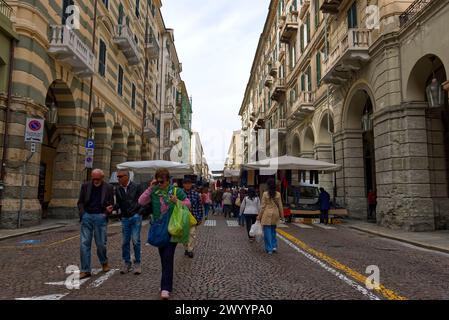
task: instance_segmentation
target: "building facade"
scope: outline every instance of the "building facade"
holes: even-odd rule
[[[103,169],[107,178],[119,163],[127,161],[161,159],[164,153],[164,136],[166,128],[180,127],[175,117],[170,118],[167,103],[180,82],[180,66],[173,43],[173,30],[166,29],[160,9],[162,5],[160,0],[139,1],[97,0],[81,1],[66,0],[62,1],[6,1],[12,9],[11,18],[13,29],[19,35],[15,50],[11,102],[8,108],[9,120],[2,116],[2,126],[8,126],[7,146],[2,162],[5,168],[3,180],[4,188],[1,201],[0,226],[10,228],[16,227],[21,195],[23,191],[22,225],[38,224],[43,217],[72,218],[77,216],[76,204],[81,183],[87,179],[89,171],[85,167],[85,145],[88,138],[94,139],[95,145],[92,167]],[[24,142],[26,117],[45,119],[44,143],[38,144],[36,152],[27,163],[24,182],[25,188],[21,188],[21,172],[24,162],[30,154],[30,145]],[[169,83],[168,72],[177,80]],[[2,99],[2,111],[7,107]]]
[[[447,78],[449,39],[444,30],[444,21],[449,20],[449,4],[444,1],[397,1],[381,0],[375,1],[333,0],[291,1],[272,1],[264,30],[261,37],[247,88],[240,112],[243,129],[276,127],[277,119],[285,120],[277,128],[287,128],[285,146],[288,154],[342,164],[343,169],[334,175],[321,175],[320,184],[333,192],[337,202],[347,207],[353,217],[363,219],[367,217],[367,194],[371,189],[377,193],[377,223],[388,227],[414,231],[449,229],[448,183],[449,171],[448,153]],[[267,112],[264,107],[270,95],[274,102]]]

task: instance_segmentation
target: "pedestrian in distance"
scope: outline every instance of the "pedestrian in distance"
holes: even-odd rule
[[[191,205],[184,191],[170,184],[170,174],[168,170],[164,169],[158,169],[155,175],[155,180],[152,181],[149,188],[139,197],[139,205],[145,206],[151,202],[153,209],[152,219],[155,221],[159,220],[163,215],[172,213],[178,201],[182,201],[182,204],[187,205]],[[166,246],[158,248],[162,269],[160,293],[161,299],[166,300],[170,298],[170,294],[173,290],[174,255],[176,250],[177,243],[171,241],[170,244]]]
[[[207,219],[208,219],[209,212],[211,211],[212,205],[212,198],[210,190],[209,192],[209,187],[206,186],[202,188],[201,198],[204,210],[204,218]]]
[[[185,256],[191,258],[195,257],[193,252],[195,248],[197,233],[197,227],[202,223],[203,215],[203,208],[201,200],[201,196],[193,187],[192,182],[189,178],[185,178],[183,182],[183,187],[184,192],[189,200],[190,204],[188,206],[190,211],[197,221],[197,226],[191,226],[190,229],[189,242],[184,245],[185,251]]]
[[[91,251],[92,241],[94,238],[96,246],[98,258],[102,266],[102,272],[110,272],[107,254],[107,232],[108,216],[113,212],[114,206],[114,193],[113,186],[104,181],[104,172],[99,169],[94,169],[91,174],[91,181],[84,183],[81,188],[78,203],[77,203],[79,211],[81,225],[80,236],[80,258],[81,262],[80,279],[84,279],[91,276]]]
[[[227,218],[228,216],[231,217],[232,207],[232,195],[229,189],[226,189],[223,195],[223,207],[224,217]]]
[[[118,170],[117,177],[119,181],[119,186],[116,190],[116,202],[115,209],[120,211],[120,217],[122,225],[122,253],[123,265],[120,271],[121,274],[125,274],[132,271],[137,275],[142,274],[141,263],[141,232],[144,209],[138,202],[139,199],[144,190],[142,186],[129,180],[130,179],[129,170]],[[132,265],[130,244],[131,240],[133,244],[134,256],[134,265]]]
[[[248,188],[248,194],[243,200],[241,204],[240,211],[241,215],[244,217],[246,224],[247,231],[250,242],[254,242],[255,238],[250,236],[250,231],[251,227],[256,221],[258,215],[260,211],[260,198],[258,197],[254,188]]]
[[[368,220],[375,220],[376,218],[376,217],[377,197],[375,192],[372,191],[374,190],[369,190],[368,197]]]
[[[320,211],[320,223],[323,224],[323,222],[326,226],[328,223],[328,216],[330,208],[330,196],[328,192],[323,188],[321,186],[320,191],[319,199]]]
[[[283,206],[280,192],[276,191],[276,184],[274,179],[268,179],[267,184],[268,190],[263,193],[261,204],[261,208],[260,212],[257,217],[257,220],[260,221],[263,227],[264,237],[265,249],[268,254],[276,253],[278,249],[277,242],[277,233],[276,231],[277,225],[283,217]]]

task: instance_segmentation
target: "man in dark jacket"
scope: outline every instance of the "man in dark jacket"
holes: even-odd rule
[[[80,217],[81,226],[80,243],[80,251],[81,265],[80,280],[91,276],[91,252],[92,238],[94,238],[96,244],[98,257],[102,266],[103,272],[109,272],[107,253],[107,229],[108,215],[112,213],[114,204],[114,193],[112,185],[104,182],[104,175],[103,171],[99,169],[94,169],[91,174],[92,180],[82,185],[78,202],[78,206]]]
[[[117,177],[119,180],[119,186],[116,191],[116,204],[115,209],[120,210],[120,214],[122,225],[122,232],[123,236],[122,243],[122,257],[124,261],[124,264],[121,270],[121,274],[125,274],[133,270],[134,274],[138,275],[141,274],[141,241],[140,236],[141,232],[143,208],[138,203],[139,198],[144,191],[140,185],[130,181],[129,172],[128,170],[118,170]],[[132,239],[135,260],[134,263],[134,267],[132,267],[130,252],[130,243]]]
[[[326,192],[324,188],[320,188],[319,202],[320,206],[320,213],[321,211],[320,218],[320,223],[328,224],[328,215],[330,208],[330,196],[328,192]]]

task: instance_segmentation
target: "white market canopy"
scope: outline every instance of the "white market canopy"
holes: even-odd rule
[[[247,169],[260,170],[272,171],[281,170],[291,170],[314,171],[320,171],[333,172],[341,170],[341,165],[325,162],[307,158],[302,158],[290,156],[283,156],[281,157],[264,159],[256,162],[249,163],[242,166]]]
[[[225,169],[223,175],[226,178],[240,177],[241,172],[240,171],[240,170]]]
[[[155,160],[151,161],[141,161],[127,162],[117,165],[117,169],[127,169],[139,174],[154,174],[159,169],[167,169],[172,176],[187,175],[192,175],[194,172],[192,166],[188,164],[181,163],[162,160]]]

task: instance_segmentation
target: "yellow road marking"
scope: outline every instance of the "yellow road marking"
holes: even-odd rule
[[[78,233],[77,235],[67,238],[48,244],[42,245],[35,245],[15,246],[4,246],[0,247],[0,249],[21,249],[40,248],[47,248],[53,246],[72,240],[80,237],[80,235]]]
[[[335,268],[345,273],[352,278],[357,281],[364,284],[366,283],[367,277],[350,268],[346,266],[334,259],[308,246],[308,245],[292,235],[288,233],[283,230],[278,229],[277,232],[298,246],[305,251],[324,261],[325,261]],[[392,290],[386,288],[384,285],[380,284],[378,288],[373,289],[380,293],[385,297],[390,300],[406,300],[408,299],[397,294]]]

